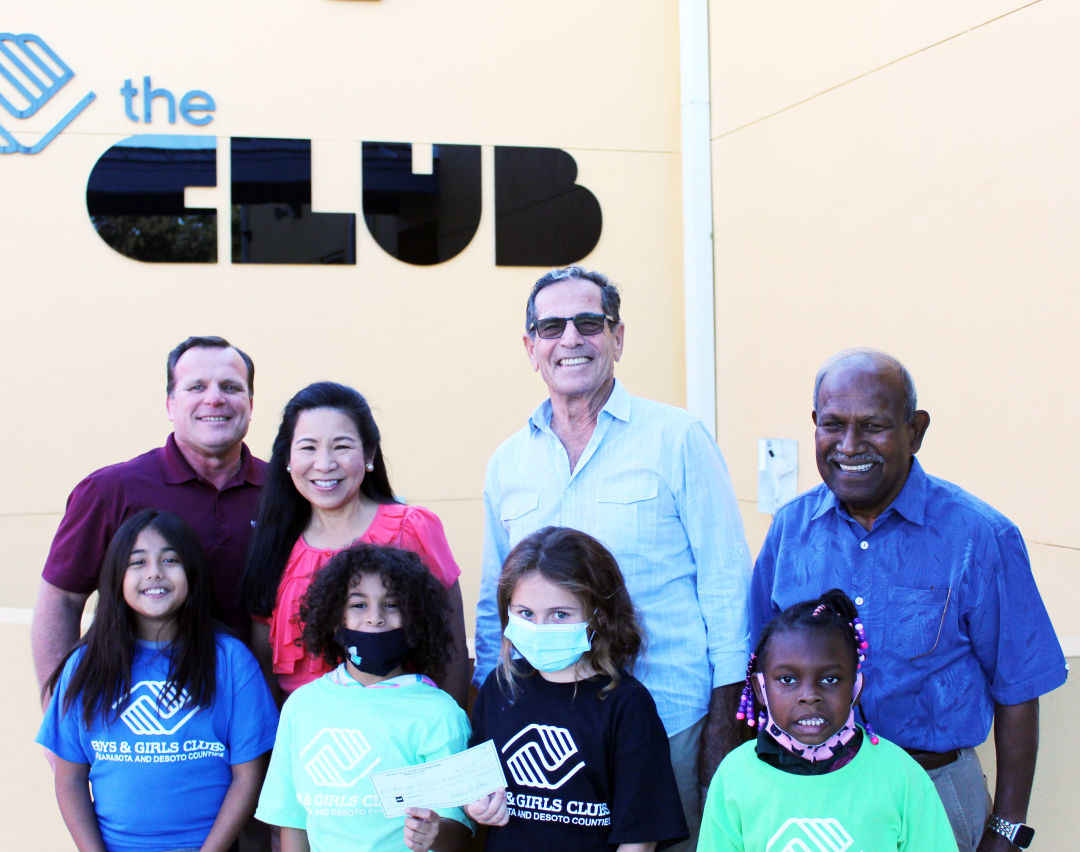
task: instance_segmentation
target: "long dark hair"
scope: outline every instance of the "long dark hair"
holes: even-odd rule
[[[331,382],[317,382],[302,389],[287,403],[274,443],[261,495],[256,527],[248,552],[242,581],[245,599],[249,612],[268,617],[274,609],[280,578],[292,548],[311,518],[311,505],[296,489],[287,470],[296,423],[301,413],[308,410],[326,408],[341,411],[354,421],[366,456],[371,453],[374,470],[366,473],[360,487],[360,492],[376,503],[386,504],[396,502],[381,450],[379,431],[367,402],[359,392],[347,386]]]
[[[416,553],[387,546],[360,543],[332,557],[319,571],[301,602],[300,617],[304,625],[304,643],[312,653],[334,667],[345,658],[345,652],[335,636],[342,626],[350,588],[362,575],[375,575],[380,578],[389,596],[395,600],[401,612],[403,629],[410,649],[405,662],[412,669],[439,681],[444,673],[446,665],[455,655],[449,624],[450,608],[446,591],[424,566]]]
[[[610,678],[601,692],[601,697],[616,687],[620,679],[619,669],[631,669],[643,645],[643,633],[615,557],[596,539],[583,532],[569,528],[549,526],[535,532],[521,540],[509,553],[504,563],[497,589],[497,603],[501,624],[505,629],[514,588],[522,578],[534,572],[578,597],[582,604],[592,636],[589,650],[585,652],[579,664],[586,663],[595,671]],[[514,666],[511,660],[511,642],[503,637],[497,677],[513,691]]]
[[[129,694],[132,684],[132,666],[136,645],[135,617],[124,598],[123,583],[131,554],[140,533],[147,528],[157,531],[176,552],[186,574],[188,593],[176,618],[177,631],[169,650],[169,674],[159,699],[162,705],[170,703],[186,690],[192,701],[203,708],[213,704],[216,679],[216,625],[211,619],[212,588],[203,553],[196,535],[184,521],[173,513],[146,508],[127,519],[118,529],[106,551],[99,581],[99,598],[94,619],[88,631],[55,669],[43,689],[43,695],[55,690],[68,658],[80,648],[86,648],[63,696],[63,711],[68,712],[77,699],[81,700],[83,724],[89,726],[94,718],[119,711],[116,705]]]

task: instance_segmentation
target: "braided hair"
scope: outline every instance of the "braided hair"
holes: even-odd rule
[[[869,644],[855,605],[845,592],[834,587],[817,598],[792,605],[773,618],[763,630],[747,666],[745,684],[742,692],[736,717],[752,727],[764,720],[764,709],[759,710],[755,715],[755,699],[751,683],[752,676],[764,669],[770,641],[776,635],[791,632],[814,631],[832,632],[842,637],[850,649],[854,669],[858,672],[869,653]],[[860,713],[872,743],[876,744],[877,739],[860,706]]]

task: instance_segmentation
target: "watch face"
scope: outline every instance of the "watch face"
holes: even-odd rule
[[[1033,839],[1034,835],[1034,830],[1030,827],[1026,825],[1020,825],[1017,830],[1016,835],[1013,841],[1014,845],[1023,848],[1029,846]]]

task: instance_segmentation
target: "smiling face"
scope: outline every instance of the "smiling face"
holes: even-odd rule
[[[124,574],[122,588],[124,600],[132,611],[135,619],[135,631],[138,638],[150,641],[170,641],[175,637],[177,617],[188,595],[188,585],[186,572],[175,549],[155,528],[147,527],[140,532],[135,542]]]
[[[368,461],[355,422],[342,410],[330,408],[316,408],[302,411],[297,419],[290,450],[289,464],[291,478],[298,492],[316,509],[331,511],[347,506],[357,499],[366,472],[365,466]]]
[[[835,631],[795,629],[775,633],[768,639],[762,670],[770,717],[781,729],[795,739],[807,745],[820,745],[840,729],[847,720],[853,701],[855,666],[851,644]],[[753,687],[759,702],[763,704],[760,685],[754,677]]]
[[[350,586],[344,614],[344,625],[347,629],[372,633],[383,632],[403,627],[402,616],[397,601],[389,595],[381,578],[376,574],[361,574]]]
[[[247,368],[241,356],[231,347],[193,347],[181,355],[173,371],[175,382],[173,391],[167,398],[167,414],[174,427],[175,439],[183,451],[198,456],[220,457],[236,451],[248,430],[252,408]]]
[[[609,321],[600,334],[585,336],[580,334],[572,322],[568,322],[561,337],[549,339],[526,333],[524,343],[534,369],[540,372],[552,397],[562,401],[599,396],[606,398],[611,389],[615,363],[621,358],[624,328],[622,322],[613,327]],[[581,313],[604,313],[600,288],[593,282],[581,279],[567,279],[545,287],[536,294],[535,304],[537,320],[552,317],[571,317]]]
[[[906,398],[902,378],[896,370],[867,361],[855,361],[832,368],[821,383],[814,413],[816,461],[821,478],[855,519],[868,529],[900,492],[909,473],[912,457],[918,450],[930,419],[926,411],[917,411],[910,421],[905,421]]]

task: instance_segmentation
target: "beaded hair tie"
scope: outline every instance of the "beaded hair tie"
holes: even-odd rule
[[[865,628],[860,619],[856,615],[850,624],[854,631],[858,653],[858,661],[857,670],[861,670],[861,666],[868,656],[869,648]],[[859,714],[871,743],[876,746],[879,742],[879,738],[866,718],[865,711],[860,703]]]
[[[759,726],[764,727],[768,718],[764,709],[759,712],[755,721],[753,712],[755,701],[751,682],[757,658],[757,654],[751,654],[746,671],[745,680],[735,718],[740,721],[745,721],[749,727]],[[857,671],[861,670],[862,664],[869,656],[869,646],[864,625],[856,614],[848,626],[852,628],[858,655]],[[859,713],[871,743],[877,745],[879,741],[860,704]],[[817,617],[828,610],[827,604],[819,603],[813,611],[811,617]]]
[[[739,706],[735,718],[740,721],[745,720],[747,725],[751,727],[755,726],[755,721],[753,717],[754,699],[751,683],[751,679],[756,661],[756,654],[752,653],[748,662],[745,679],[745,684],[740,696]]]

